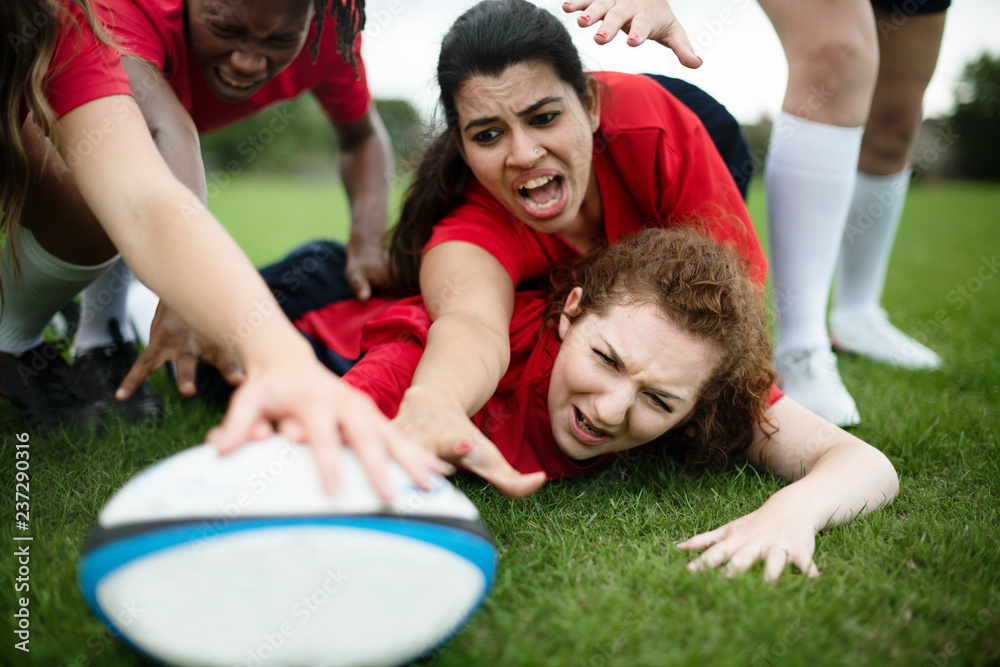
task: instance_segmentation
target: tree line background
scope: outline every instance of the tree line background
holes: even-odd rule
[[[980,180],[1000,180],[1000,55],[984,54],[966,65],[955,91],[955,107],[950,115],[925,120],[914,153],[914,176],[931,179],[944,177]],[[229,172],[296,173],[328,173],[336,170],[337,143],[333,128],[313,96],[305,95],[289,103],[287,113],[294,121],[274,126],[270,114],[264,113],[240,123],[202,137],[202,150],[207,173]],[[424,146],[431,129],[408,101],[376,99],[376,107],[391,137],[398,171],[404,175]],[[759,166],[764,163],[771,121],[764,120],[757,124],[743,127],[744,135]]]

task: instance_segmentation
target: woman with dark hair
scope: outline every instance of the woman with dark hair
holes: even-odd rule
[[[247,374],[222,423],[207,438],[228,452],[254,436],[261,437],[276,428],[293,439],[311,442],[328,488],[336,485],[337,454],[342,442],[355,448],[383,496],[389,493],[383,462],[387,454],[399,460],[420,484],[429,484],[428,472],[439,463],[394,431],[367,397],[352,389],[320,366],[238,246],[206,209],[172,173],[156,149],[121,66],[119,53],[105,41],[86,0],[11,0],[0,5],[0,26],[14,52],[0,59],[3,113],[0,129],[0,160],[5,174],[0,181],[0,202],[5,240],[0,268],[0,290],[15,287],[19,279],[36,286],[35,291],[2,293],[0,341],[19,340],[20,352],[0,353],[0,392],[19,407],[33,429],[50,431],[73,424],[92,427],[100,418],[92,406],[82,404],[75,412],[55,415],[34,409],[47,397],[77,392],[76,381],[58,349],[41,337],[44,323],[86,283],[99,275],[121,252],[141,277],[195,328],[239,359]],[[72,179],[79,190],[79,203],[94,212],[95,225],[75,225],[71,216],[60,226],[36,224],[46,202],[29,198],[56,183],[45,183],[28,156],[47,152],[50,139],[69,167],[62,177]],[[30,300],[30,317],[13,321],[2,315],[25,304],[14,299]],[[32,27],[31,39],[15,39],[27,26]]]
[[[741,456],[791,482],[752,514],[682,544],[681,549],[700,549],[717,540],[721,545],[693,561],[690,568],[712,567],[728,560],[734,570],[744,570],[757,560],[766,560],[765,577],[775,579],[790,562],[809,575],[819,574],[812,558],[815,533],[831,524],[840,524],[892,501],[898,491],[898,480],[890,462],[879,451],[817,418],[783,423],[778,431],[766,419],[767,405],[782,396],[772,388],[766,311],[762,291],[747,275],[741,258],[690,228],[647,229],[554,272],[549,293],[527,290],[517,292],[509,334],[513,359],[494,393],[470,419],[481,432],[470,438],[460,434],[443,434],[434,445],[436,454],[484,477],[506,494],[520,496],[533,492],[546,480],[556,480],[612,464],[626,450],[639,454],[661,448],[693,467]],[[319,242],[307,245],[264,272],[278,275],[322,258],[324,279],[301,284],[318,307],[295,318],[323,359],[354,358],[359,350],[365,355],[344,375],[346,381],[370,395],[388,416],[395,415],[422,354],[431,323],[426,307],[418,296],[387,305],[378,315],[350,323],[360,304],[335,297],[349,291],[344,276],[345,252],[338,244]],[[814,429],[812,439],[801,438],[803,428]]]
[[[444,39],[437,69],[446,127],[426,153],[404,203],[390,249],[396,277],[407,288],[421,291],[433,319],[424,356],[396,419],[412,435],[431,441],[444,431],[474,431],[463,416],[475,412],[492,393],[509,362],[508,332],[515,286],[547,276],[551,268],[642,228],[682,225],[703,226],[711,238],[734,246],[747,263],[751,277],[762,285],[767,265],[739,191],[698,118],[651,77],[604,72],[586,75],[567,31],[550,13],[522,0],[487,0],[471,8],[456,21]]]

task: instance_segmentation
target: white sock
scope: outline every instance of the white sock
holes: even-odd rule
[[[29,230],[19,225],[14,234],[22,275],[16,276],[10,254],[10,242],[4,245],[0,269],[0,283],[3,289],[2,306],[0,313],[0,350],[13,354],[20,354],[43,343],[43,330],[54,314],[107,269],[117,257],[96,266],[81,266],[62,261],[45,250]]]
[[[792,350],[827,345],[826,314],[829,292],[851,197],[854,187],[863,128],[847,128],[812,122],[781,112],[772,127],[765,172],[772,279],[777,319],[775,355],[780,356]]]
[[[80,325],[75,337],[72,352],[75,356],[82,351],[113,345],[114,341],[109,330],[109,323],[113,318],[118,323],[123,341],[127,342],[135,340],[135,335],[127,315],[127,297],[133,274],[123,259],[119,259],[112,267],[83,291],[81,301]]]
[[[148,346],[152,323],[159,300],[158,296],[141,282],[137,279],[132,282],[128,296],[128,317],[135,331],[136,337],[142,342],[143,346]]]
[[[852,202],[842,241],[835,285],[833,306],[834,310],[874,311],[879,308],[890,256],[909,186],[911,169],[907,168],[900,172],[887,176],[876,176],[859,172]]]

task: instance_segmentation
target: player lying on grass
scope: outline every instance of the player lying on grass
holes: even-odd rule
[[[509,495],[527,495],[544,483],[611,464],[619,452],[666,448],[692,465],[738,456],[791,482],[754,512],[678,545],[684,550],[707,550],[688,565],[692,571],[727,564],[731,571],[742,571],[763,559],[766,579],[777,578],[789,562],[811,576],[819,574],[813,559],[816,533],[886,505],[899,493],[895,468],[880,451],[813,414],[773,388],[762,290],[746,275],[745,261],[692,229],[652,229],[622,240],[577,265],[555,272],[551,292],[519,291],[510,332],[511,363],[494,394],[470,419],[483,433],[474,439],[443,432],[434,447],[438,455],[478,474]],[[351,300],[344,273],[344,249],[329,243],[314,243],[263,271],[271,286],[285,284],[284,307],[330,367],[343,370],[360,351],[365,354],[343,377],[371,396],[386,414],[393,417],[409,386],[426,341],[430,318],[420,298],[362,306]],[[290,286],[288,276],[298,276],[299,282]]]

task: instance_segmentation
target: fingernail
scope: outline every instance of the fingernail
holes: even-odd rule
[[[584,21],[588,22],[590,21],[590,17],[589,14],[586,14],[581,17]]]
[[[700,64],[703,64],[704,61],[703,60],[700,56],[696,56],[698,59]]]
[[[638,40],[638,35],[636,34],[632,34],[630,35],[629,35],[628,39],[634,41]]]
[[[572,3],[568,1],[567,1],[563,3],[564,8],[565,7],[569,7],[572,6]]]
[[[472,449],[472,444],[466,441],[461,441],[456,447],[456,451],[460,454],[464,455],[469,453]]]
[[[597,32],[596,35],[600,37],[605,38],[607,37],[607,33],[606,32],[602,30]]]
[[[115,393],[115,398],[120,401],[125,399],[126,397],[126,391],[123,389],[118,389]]]

